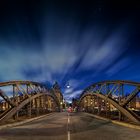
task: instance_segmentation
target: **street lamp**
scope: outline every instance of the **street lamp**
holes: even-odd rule
[[[66,86],[68,88],[70,88],[69,82]]]

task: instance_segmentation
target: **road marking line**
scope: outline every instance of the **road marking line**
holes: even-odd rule
[[[70,140],[70,131],[68,131],[68,140]]]
[[[70,123],[70,119],[68,117],[68,125]]]

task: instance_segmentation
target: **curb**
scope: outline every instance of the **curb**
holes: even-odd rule
[[[85,113],[98,119],[99,119],[111,122],[111,123],[115,124],[129,128],[140,130],[140,126],[138,125],[131,124],[123,122],[119,122],[119,121],[112,120],[105,118],[95,115],[89,113]]]
[[[53,114],[55,113],[50,113],[48,114],[37,117],[26,120],[20,122],[16,122],[11,124],[8,124],[0,126],[0,130],[6,128],[12,127],[24,124],[30,122],[31,122],[38,119],[48,116],[52,115]]]

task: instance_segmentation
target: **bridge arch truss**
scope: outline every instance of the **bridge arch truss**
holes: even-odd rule
[[[22,116],[25,112],[25,109],[28,115],[31,116],[33,112],[37,115],[39,115],[40,112],[45,114],[45,110],[47,114],[48,111],[59,111],[60,109],[60,101],[55,94],[53,90],[50,89],[44,85],[36,82],[30,81],[10,81],[8,82],[1,82],[0,85],[0,112],[1,110],[0,117],[0,122],[2,122],[6,121],[10,118],[19,116],[21,114]]]
[[[135,109],[131,107],[133,103],[133,106],[137,105],[136,104],[136,98],[138,95],[140,91],[140,83],[136,82],[129,81],[123,80],[116,80],[112,81],[105,81],[96,83],[91,85],[84,90],[80,96],[79,105],[80,109],[84,109],[85,105],[87,107],[97,108],[98,110],[99,115],[101,111],[105,109],[107,113],[107,104],[111,105],[116,109],[117,109],[119,113],[126,117],[129,121],[131,121],[135,123],[140,123],[140,118],[138,114],[134,111]],[[105,108],[103,109],[103,103]]]

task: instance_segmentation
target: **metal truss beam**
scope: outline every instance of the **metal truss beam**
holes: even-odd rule
[[[12,101],[11,100],[1,89],[0,91],[0,96],[13,107],[17,105]]]
[[[88,95],[93,96],[94,95],[103,99],[103,100],[107,100],[109,102],[115,107],[123,114],[126,116],[132,121],[136,123],[140,123],[139,118],[136,117],[136,115],[135,117],[133,113],[126,108],[125,108],[121,106],[114,100],[110,98],[106,98],[106,96],[102,94],[94,92],[95,93],[91,93],[87,94],[81,98],[81,99],[85,97],[86,96],[90,96]]]
[[[79,106],[81,102],[85,96],[96,96],[101,98],[111,104],[116,108],[123,114],[132,121],[136,123],[140,123],[140,117],[131,110],[128,108],[127,104],[133,100],[140,91],[140,83],[136,82],[121,80],[112,81],[106,81],[100,82],[93,84],[92,85],[87,87],[81,94],[79,104]],[[125,85],[130,86],[134,86],[136,87],[134,91],[125,99],[124,88]],[[88,89],[93,89],[93,87],[99,87],[100,85],[100,88],[94,90],[90,90]],[[115,100],[113,96],[109,96],[111,95],[115,95],[115,93],[117,97]],[[106,85],[104,92],[102,92],[104,88],[104,85]],[[113,87],[111,86],[110,88],[110,85],[113,85]],[[118,97],[118,101],[117,99]]]
[[[140,91],[140,87],[138,87],[126,98],[127,99],[123,101],[125,102],[121,103],[121,106],[125,106],[137,95]]]
[[[13,97],[8,97],[1,89],[0,91],[0,95],[4,100],[7,106],[5,111],[1,114],[0,115],[0,120],[1,122],[6,120],[10,118],[14,115],[22,108],[29,103],[33,102],[35,98],[40,98],[39,104],[42,106],[42,102],[45,102],[45,98],[46,96],[51,97],[54,101],[54,102],[58,107],[59,111],[60,109],[60,104],[59,100],[55,94],[53,90],[53,92],[43,85],[39,83],[30,81],[10,81],[8,82],[4,82],[0,83],[0,87],[7,86],[13,86],[13,91],[12,89],[13,95]],[[21,96],[19,93],[19,91],[22,94]],[[19,98],[23,96],[23,98]],[[33,91],[33,95],[32,93]],[[44,100],[43,98],[44,96]],[[31,104],[30,105],[31,107]]]

